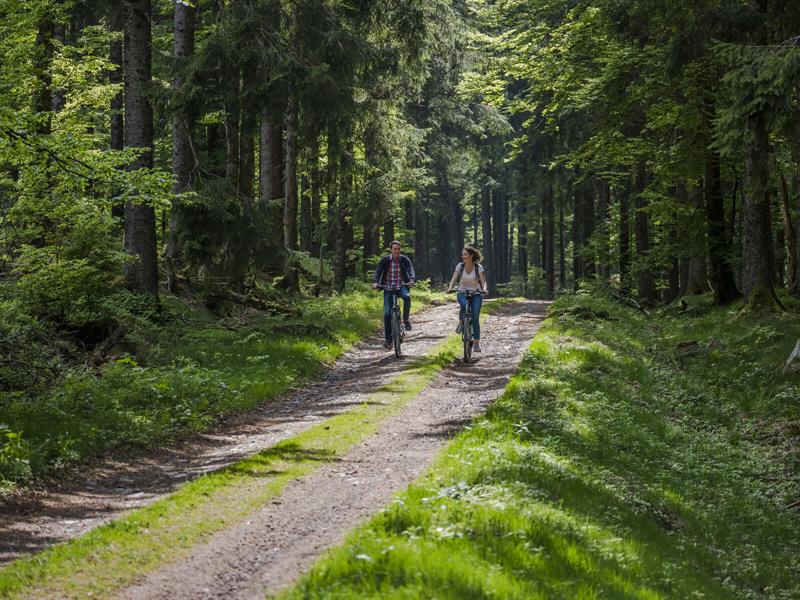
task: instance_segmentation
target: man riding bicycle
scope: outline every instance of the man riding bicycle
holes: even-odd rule
[[[408,287],[415,282],[415,273],[411,260],[406,256],[401,254],[401,243],[395,240],[390,243],[390,254],[381,259],[375,271],[373,288],[384,288],[384,304],[385,348],[392,349],[391,313],[395,295],[403,299],[403,317],[405,329],[411,331],[411,325],[409,319],[411,299]]]

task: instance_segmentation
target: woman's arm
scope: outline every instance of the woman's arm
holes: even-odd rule
[[[458,277],[458,270],[457,268],[454,272],[450,282],[448,286],[448,291],[452,290],[455,283]]]
[[[481,284],[482,289],[486,292],[488,291],[488,287],[486,279],[485,271],[481,270],[479,274],[480,278]]]

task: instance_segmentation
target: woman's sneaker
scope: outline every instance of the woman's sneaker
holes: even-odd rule
[[[473,352],[480,353],[481,351],[480,342],[477,340],[475,340],[473,344]]]
[[[460,320],[455,331],[456,333],[460,334],[463,330],[463,324]]]

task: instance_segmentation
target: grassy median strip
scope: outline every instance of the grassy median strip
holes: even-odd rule
[[[800,598],[798,545],[800,518],[795,509],[800,483],[797,469],[798,375],[781,375],[781,362],[800,333],[796,319],[767,316],[741,321],[735,311],[698,308],[694,316],[657,315],[651,319],[608,300],[571,296],[559,299],[502,398],[451,443],[431,470],[378,515],[320,561],[302,581],[281,598],[461,598],[774,599]]]
[[[189,553],[191,547],[206,540],[213,533],[237,523],[276,495],[292,480],[306,475],[340,455],[376,431],[385,420],[397,413],[425,388],[437,373],[457,356],[461,340],[456,336],[450,336],[424,356],[411,363],[391,382],[380,388],[359,407],[325,421],[250,458],[185,484],[178,491],[146,508],[134,511],[73,541],[55,546],[36,555],[15,561],[0,571],[0,594],[4,597],[84,597],[88,594],[106,594],[130,584],[137,578]],[[487,304],[487,312],[492,313],[509,301]]]

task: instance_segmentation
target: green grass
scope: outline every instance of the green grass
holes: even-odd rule
[[[278,494],[290,481],[306,475],[340,455],[376,431],[382,422],[398,412],[419,393],[442,368],[454,359],[459,348],[459,338],[451,336],[425,356],[413,362],[389,383],[378,390],[359,407],[331,418],[295,436],[219,472],[204,476],[181,487],[178,491],[148,507],[133,512],[68,543],[55,546],[36,555],[15,561],[0,571],[0,597],[84,597],[88,594],[105,594],[131,583],[138,577],[187,554],[191,547],[208,538],[212,533],[240,521]]]
[[[800,431],[800,375],[783,375],[780,367],[800,334],[800,324],[794,316],[740,315],[737,309],[714,309],[704,305],[686,316],[655,315],[652,320],[607,300],[568,295],[553,306],[560,316],[549,319],[533,342],[519,372],[498,402],[450,445],[429,473],[319,562],[284,598],[723,598],[784,599],[800,597],[800,514],[785,507],[800,498],[798,435]],[[614,320],[580,318],[569,310],[579,306],[607,312]],[[679,348],[678,343],[697,340],[697,344]]]
[[[135,511],[72,541],[52,547],[35,555],[12,562],[0,571],[0,597],[13,598],[85,597],[90,594],[104,595],[130,584],[139,577],[189,553],[191,547],[206,540],[213,533],[241,521],[271,498],[277,496],[290,481],[309,474],[324,464],[333,460],[376,431],[382,423],[398,412],[423,390],[437,373],[457,356],[460,350],[460,337],[451,335],[426,355],[412,362],[393,380],[379,389],[360,406],[334,417],[230,467],[187,483],[174,493],[148,507]],[[514,300],[502,299],[486,305],[486,312],[491,314]]]
[[[121,448],[145,447],[164,443],[191,432],[209,429],[225,414],[252,408],[310,377],[360,339],[374,331],[382,321],[381,295],[362,284],[351,282],[346,294],[294,300],[294,313],[226,320],[222,327],[204,311],[190,310],[174,298],[166,297],[166,311],[171,317],[159,327],[150,326],[151,335],[140,343],[141,365],[127,357],[105,365],[99,376],[80,368],[51,388],[35,396],[8,394],[0,404],[0,487],[51,472],[68,463],[75,463]],[[414,290],[412,307],[415,311],[445,296],[420,288]],[[187,312],[189,319],[177,318]]]

